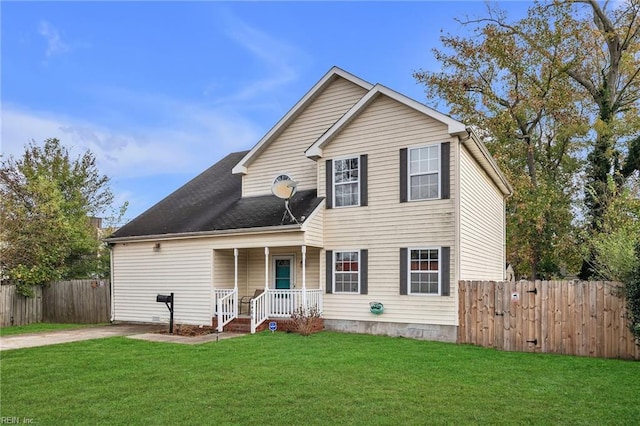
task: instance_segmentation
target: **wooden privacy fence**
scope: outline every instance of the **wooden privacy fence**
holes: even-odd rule
[[[459,281],[459,316],[458,343],[468,343],[510,351],[543,352],[610,358],[640,359],[640,348],[636,345],[628,324],[626,313],[626,302],[622,293],[621,284],[612,282],[544,281],[495,282],[491,281]]]
[[[94,323],[109,322],[111,301],[109,280],[74,280],[55,282],[45,287],[34,287],[35,297],[29,299],[16,293],[16,285],[0,285],[0,326],[23,325],[40,322],[73,323]]]

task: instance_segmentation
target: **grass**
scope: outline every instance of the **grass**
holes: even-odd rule
[[[315,425],[353,424],[376,425],[451,424],[594,424],[635,425],[640,417],[640,362],[499,351],[477,347],[376,336],[324,332],[307,337],[291,334],[267,333],[193,346],[138,341],[121,337],[2,352],[1,376],[2,386],[0,415],[31,419],[39,424],[111,424],[115,425],[208,424]]]
[[[108,325],[106,324],[68,324],[46,323],[35,323],[27,325],[21,326],[0,327],[0,336],[4,336],[20,334],[62,330]]]

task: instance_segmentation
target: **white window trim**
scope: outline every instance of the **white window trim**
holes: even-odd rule
[[[412,247],[407,249],[407,293],[408,295],[424,297],[430,297],[441,296],[442,292],[442,267],[441,269],[442,261],[442,247]],[[415,293],[411,291],[411,277],[412,273],[411,266],[411,252],[414,250],[438,250],[438,293]]]
[[[361,159],[359,155],[351,155],[333,159],[331,163],[332,167],[331,173],[332,185],[332,207],[339,209],[344,208],[359,207],[361,202]],[[358,187],[357,203],[353,205],[341,206],[337,206],[336,199],[335,165],[335,161],[348,160],[351,159],[358,159],[358,172],[357,189]],[[354,182],[348,182],[349,185]]]
[[[442,155],[441,148],[442,142],[435,143],[431,143],[417,146],[407,147],[407,202],[415,202],[441,199],[441,179],[442,181],[441,160],[442,162],[441,155]],[[437,173],[438,189],[438,193],[436,197],[430,198],[421,198],[413,199],[411,196],[411,176],[418,176],[425,175],[428,173],[415,174],[411,175],[411,151],[417,149],[426,148],[432,146],[438,146],[438,168]],[[432,172],[427,174],[434,174]]]
[[[362,264],[361,255],[361,249],[341,249],[339,250],[333,250],[332,257],[332,293],[337,294],[347,294],[351,295],[360,294],[361,288],[361,268]],[[348,252],[356,252],[358,257],[358,261],[357,282],[358,284],[357,291],[354,292],[336,291],[336,284],[335,280],[336,276],[336,257],[337,253],[345,253]]]
[[[275,290],[276,278],[276,269],[275,262],[278,260],[291,260],[291,269],[290,273],[291,285],[291,289],[296,289],[296,258],[295,254],[275,254],[270,256],[271,258],[271,262],[270,266],[271,270],[271,280],[269,288]]]

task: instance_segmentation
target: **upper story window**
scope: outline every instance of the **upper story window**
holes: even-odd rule
[[[344,159],[334,160],[333,165],[334,202],[334,207],[358,206],[360,197],[359,161],[358,157]]]
[[[435,199],[440,197],[439,193],[440,187],[440,145],[431,145],[423,147],[409,149],[409,199],[414,200]]]

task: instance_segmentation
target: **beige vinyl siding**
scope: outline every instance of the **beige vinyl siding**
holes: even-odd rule
[[[248,276],[252,269],[257,267],[262,269],[262,286],[264,286],[264,246],[271,247],[271,251],[279,251],[273,247],[292,246],[291,252],[299,251],[304,241],[303,231],[295,232],[265,233],[257,235],[234,235],[213,237],[166,240],[160,241],[160,252],[152,250],[156,241],[117,243],[113,246],[113,260],[114,316],[116,321],[147,322],[168,321],[169,315],[166,306],[155,301],[157,294],[175,293],[175,323],[211,325],[212,310],[212,289],[215,284],[221,288],[233,288],[234,269],[233,264],[233,248],[240,248],[239,265],[245,264],[243,277],[243,267],[239,266],[240,277],[239,288],[243,282],[245,288],[254,279],[254,275]],[[248,266],[249,258],[254,253],[261,253],[261,264]],[[255,250],[245,250],[255,246]]]
[[[310,246],[320,247],[324,247],[324,203],[321,203],[312,214],[312,216],[306,220],[303,226],[303,230],[305,231],[305,243]]]
[[[499,191],[488,177],[473,160],[464,145],[460,150],[461,162],[460,178],[461,182],[460,215],[460,279],[479,280],[503,280],[505,263],[504,242],[504,200]]]
[[[247,174],[243,176],[243,196],[253,196],[270,194],[272,180],[280,173],[287,173],[297,181],[299,190],[316,188],[316,167],[314,161],[305,156],[305,150],[366,93],[364,89],[342,78],[336,78],[289,126],[266,147],[248,167]]]
[[[455,198],[458,194],[457,183],[453,180],[455,168],[455,150],[452,149],[450,199],[418,201],[399,203],[399,149],[444,142],[458,143],[447,134],[447,126],[385,96],[377,99],[325,147],[323,152],[326,159],[368,154],[368,206],[329,209],[325,211],[325,248],[329,250],[350,249],[369,249],[368,295],[326,294],[324,298],[324,314],[326,318],[409,323],[457,325],[456,303],[457,279],[455,272],[456,257],[455,232]],[[448,246],[451,250],[450,296],[399,296],[399,251],[401,247],[415,248]],[[319,191],[324,196],[325,188],[325,161],[318,161]],[[381,301],[385,307],[384,315],[374,315],[369,312],[370,301]],[[323,278],[325,267],[321,266]]]
[[[118,243],[113,246],[114,317],[116,321],[149,322],[168,322],[169,312],[164,304],[155,302],[157,294],[175,293],[175,322],[179,324],[210,325],[213,312],[213,288],[234,288],[234,247],[238,248],[238,286],[239,296],[252,295],[257,288],[264,288],[265,279],[264,268],[264,246],[269,247],[269,283],[272,287],[273,255],[294,255],[295,288],[302,288],[302,232],[280,234],[237,236],[161,241],[160,251],[152,251],[155,241]],[[306,283],[308,288],[320,288],[320,248],[307,246]],[[296,245],[286,246],[288,241],[297,241]]]
[[[218,249],[213,251],[214,255],[213,284],[215,288],[234,288],[235,261],[233,249]],[[248,252],[245,248],[238,251],[238,288],[241,293],[246,287],[248,282],[247,278],[248,274],[247,266],[248,262]]]
[[[304,242],[304,233],[300,231],[288,232],[280,232],[266,233],[223,236],[219,236],[207,239],[212,249],[243,248],[258,248],[271,247],[294,246],[301,246]]]
[[[156,301],[156,295],[175,292],[175,308],[174,319],[176,323],[211,325],[211,295],[212,253],[208,248],[206,240],[192,241],[162,241],[160,251],[153,251],[154,242],[118,243],[113,248],[113,276],[114,320],[119,321],[146,322],[169,321],[169,312],[165,305]]]

